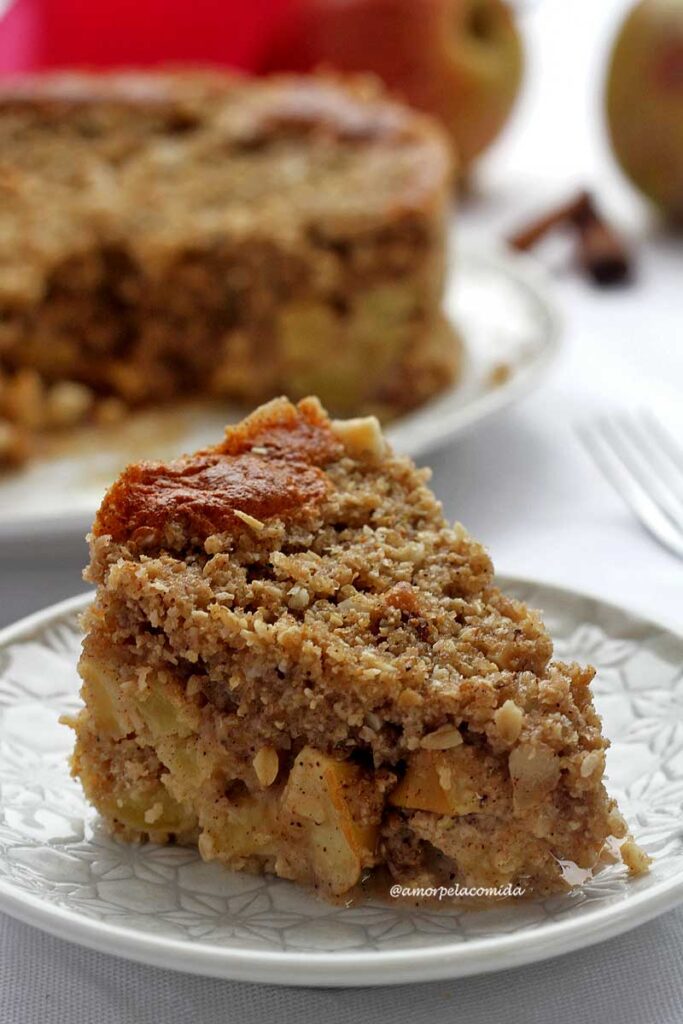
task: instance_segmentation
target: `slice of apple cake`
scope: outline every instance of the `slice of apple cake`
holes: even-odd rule
[[[97,584],[80,666],[85,706],[75,722],[77,737],[72,770],[113,831],[124,837],[197,843],[201,855],[238,870],[274,872],[337,898],[372,876],[420,885],[521,886],[529,893],[557,892],[572,884],[568,866],[594,870],[608,843],[635,872],[647,866],[603,784],[606,742],[590,696],[591,669],[552,661],[552,643],[538,615],[497,590],[488,554],[458,525],[451,527],[426,483],[429,474],[389,450],[375,419],[331,422],[315,398],[295,405],[278,398],[229,430],[218,446],[166,464],[145,462],[129,467],[107,493],[94,524],[88,578]]]

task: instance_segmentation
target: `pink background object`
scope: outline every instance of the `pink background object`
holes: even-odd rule
[[[257,65],[271,25],[292,0],[126,0],[9,0],[8,7],[0,0],[0,72],[14,72],[50,67],[77,65],[95,67],[182,62],[227,64],[234,67],[249,69]]]

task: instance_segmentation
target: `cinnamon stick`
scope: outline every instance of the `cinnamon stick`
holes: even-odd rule
[[[588,192],[581,192],[578,196],[532,221],[528,226],[524,227],[510,237],[507,241],[511,247],[519,251],[527,251],[531,249],[555,228],[565,226],[574,222],[575,218],[582,216],[590,199]]]
[[[582,191],[573,199],[550,211],[510,237],[509,244],[518,251],[528,251],[555,229],[569,228],[575,231],[578,237],[577,261],[582,270],[598,285],[605,286],[622,283],[632,277],[632,256],[626,243],[617,231],[607,223],[600,213],[593,197],[588,191]]]
[[[578,260],[583,269],[598,285],[607,286],[623,283],[632,277],[632,256],[625,242],[618,232],[601,217],[592,198],[587,193],[585,203],[574,213],[573,222],[579,234]]]

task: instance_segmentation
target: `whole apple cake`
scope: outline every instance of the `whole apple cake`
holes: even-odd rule
[[[128,407],[171,401],[182,394],[223,397],[252,404],[286,391],[298,398],[314,390],[339,414],[371,412],[385,419],[412,408],[451,383],[458,373],[459,347],[453,330],[442,314],[446,216],[450,207],[451,155],[435,122],[388,99],[372,80],[285,76],[255,80],[200,70],[195,72],[58,73],[7,81],[0,87],[0,461],[21,458],[27,434],[90,420],[112,421]]]
[[[390,452],[375,418],[331,422],[316,398],[294,404],[276,399],[231,429],[216,447],[167,463],[131,465],[107,493],[94,523],[88,578],[97,584],[80,663],[84,707],[73,723],[77,736],[72,770],[112,831],[125,838],[196,843],[202,857],[236,870],[267,872],[308,885],[331,899],[392,879],[409,886],[520,887],[529,895],[564,890],[599,867],[607,849],[638,873],[648,866],[602,782],[607,744],[589,691],[593,669],[552,661],[553,645],[537,614],[498,591],[487,552],[458,525],[450,526],[426,483],[429,474]]]

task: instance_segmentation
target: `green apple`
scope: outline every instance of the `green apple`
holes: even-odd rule
[[[609,69],[606,96],[607,115],[611,142],[619,163],[632,182],[673,220],[683,221],[683,0],[641,0],[628,15],[616,39]]]

